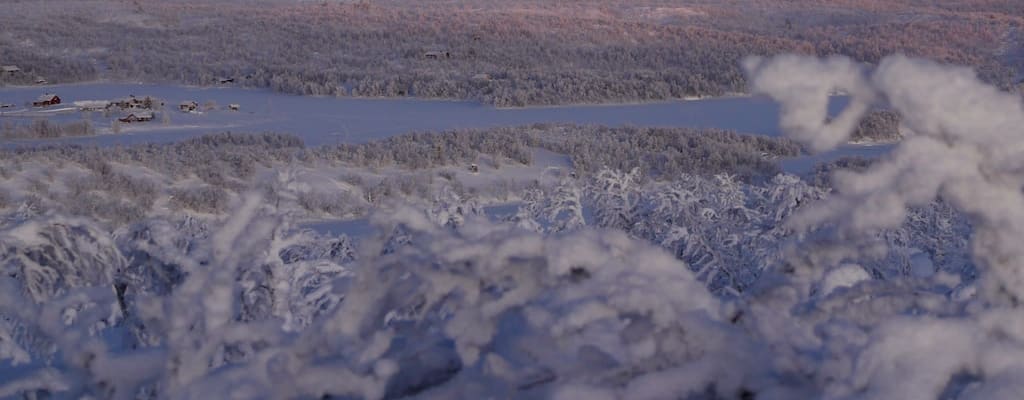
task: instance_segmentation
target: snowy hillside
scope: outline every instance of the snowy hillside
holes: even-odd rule
[[[282,135],[202,137],[178,144],[104,149],[62,148],[9,150],[0,167],[0,268],[0,398],[302,398],[805,399],[1019,399],[1024,391],[1024,323],[1019,306],[1024,290],[1022,152],[1024,117],[1020,98],[981,83],[972,71],[894,55],[870,70],[845,58],[778,57],[745,60],[751,89],[782,103],[780,122],[787,135],[813,151],[830,151],[850,140],[865,113],[884,105],[900,115],[904,138],[888,154],[837,172],[827,179],[780,174],[772,161],[801,151],[790,141],[724,133],[550,126],[403,136],[367,144],[305,149],[299,139]],[[356,237],[299,229],[299,223],[325,216],[366,217],[371,230]],[[833,119],[827,116],[828,94],[836,88],[850,94],[850,105]],[[489,204],[515,204],[515,210],[498,219],[483,210]]]

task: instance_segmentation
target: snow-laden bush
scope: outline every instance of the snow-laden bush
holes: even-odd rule
[[[6,229],[0,235],[0,262],[3,266],[7,276],[23,282],[24,293],[35,302],[44,302],[63,295],[68,291],[77,288],[110,284],[115,273],[124,268],[126,263],[109,234],[83,219],[62,219],[54,217],[45,217],[21,223]]]
[[[588,226],[621,230],[634,237],[659,245],[687,264],[715,293],[735,295],[752,285],[763,270],[777,263],[782,256],[782,246],[793,232],[782,224],[797,208],[826,197],[826,192],[790,175],[778,175],[769,182],[754,184],[740,182],[732,175],[717,175],[712,177],[684,174],[669,182],[641,182],[642,178],[637,168],[627,173],[605,169],[583,183],[573,180],[566,180],[550,190],[534,190],[526,193],[518,212],[508,219],[525,228],[548,233],[577,230]]]
[[[7,383],[0,388],[0,396],[22,393],[88,395],[104,398],[133,398],[138,394],[161,397],[228,397],[235,388],[251,395],[250,388],[235,386],[229,376],[269,379],[256,371],[275,353],[298,341],[293,332],[308,326],[317,315],[333,308],[342,298],[330,288],[344,280],[348,270],[328,259],[290,260],[286,267],[279,254],[304,240],[305,234],[285,235],[280,220],[260,212],[260,201],[250,199],[234,215],[213,232],[158,220],[147,222],[119,235],[116,241],[92,222],[53,216],[31,219],[6,228],[1,234],[6,252],[0,313],[7,318],[4,349],[15,369],[4,373]],[[319,388],[299,385],[308,392],[295,392],[290,395],[321,395]],[[244,372],[222,371],[236,364],[248,365]],[[357,392],[374,393],[368,385]],[[26,350],[26,345],[47,344]]]
[[[326,395],[362,398],[464,398],[469,397],[570,398],[586,395],[628,399],[704,396],[724,398],[787,398],[820,396],[853,384],[853,363],[862,363],[874,328],[911,310],[939,315],[957,314],[964,303],[946,299],[933,280],[909,281],[897,275],[886,281],[835,275],[822,295],[803,297],[775,270],[729,302],[716,298],[677,256],[620,230],[577,228],[544,234],[505,224],[491,223],[474,211],[473,201],[451,193],[427,210],[400,207],[375,214],[376,235],[354,247],[347,238],[325,238],[292,230],[271,205],[250,199],[221,222],[146,220],[111,236],[89,221],[46,216],[8,223],[3,238],[35,238],[11,243],[13,249],[54,248],[69,256],[47,262],[63,274],[73,273],[73,262],[100,249],[117,268],[38,300],[24,294],[30,282],[18,276],[4,278],[0,349],[10,381],[0,392],[123,397],[315,397]],[[656,216],[678,218],[678,226],[707,225],[705,208],[684,211],[702,201],[715,207],[742,199],[749,188],[720,179],[679,182],[674,190],[659,188],[679,206]],[[780,177],[777,187],[766,192],[784,205],[806,198],[794,177]],[[61,226],[74,226],[64,237],[46,233]],[[603,179],[621,178],[627,174],[607,173]],[[615,196],[604,201],[622,204]]]
[[[402,208],[377,216],[379,232],[398,232],[406,238],[398,243],[386,234],[362,246],[361,257],[310,248],[308,233],[287,234],[286,226],[257,200],[249,199],[233,216],[212,230],[153,219],[119,235],[116,242],[92,223],[53,216],[22,222],[1,232],[19,258],[43,248],[62,256],[35,261],[34,268],[52,268],[45,288],[28,275],[5,274],[1,313],[26,333],[20,337],[4,329],[4,357],[22,371],[0,388],[0,393],[88,394],[105,398],[160,397],[221,397],[353,395],[362,398],[397,397],[415,393],[451,379],[457,383],[439,388],[441,396],[467,396],[476,393],[573,393],[583,387],[605,387],[635,397],[651,393],[646,381],[667,379],[674,374],[694,374],[673,390],[702,392],[713,382],[718,390],[732,392],[754,383],[751,374],[762,364],[744,365],[744,339],[726,322],[727,310],[672,256],[616,231],[587,231],[566,236],[547,237],[505,225],[493,225],[471,215],[455,230],[438,213]],[[51,344],[32,351],[23,349],[29,338]]]
[[[850,343],[857,354],[854,362],[843,367],[847,378],[828,388],[830,397],[933,399],[948,393],[961,398],[1016,399],[1024,392],[1019,373],[1024,367],[1020,357],[1024,344],[1019,304],[1024,296],[1024,251],[1017,241],[1024,233],[1024,198],[1021,162],[1024,145],[1024,106],[1020,97],[980,83],[974,71],[898,56],[887,57],[870,73],[847,58],[817,59],[784,55],[773,59],[751,58],[746,63],[754,92],[770,95],[781,103],[781,123],[788,133],[817,152],[832,149],[846,141],[864,113],[874,105],[885,104],[902,116],[908,137],[889,154],[860,173],[837,174],[834,181],[837,194],[796,214],[788,223],[802,233],[823,227],[829,230],[817,246],[802,245],[807,255],[793,261],[797,282],[844,268],[845,260],[864,256],[864,237],[872,237],[882,230],[901,228],[912,214],[909,209],[932,203],[938,198],[967,217],[970,224],[970,253],[979,278],[949,292],[948,284],[957,285],[960,279],[931,279],[936,283],[946,280],[949,299],[926,295],[915,301],[904,293],[920,291],[904,286],[891,300],[876,302],[877,294],[862,300],[878,308],[857,307],[865,327],[844,327],[841,336],[864,335]],[[824,113],[830,91],[838,89],[851,94],[849,106],[827,124]],[[930,239],[953,248],[961,246],[947,236],[951,220],[939,218],[936,222],[946,227]],[[902,242],[898,234],[889,244]],[[911,225],[921,221],[912,217]]]
[[[371,398],[549,397],[574,398],[585,395],[627,399],[702,396],[725,398],[814,398],[849,385],[874,327],[912,310],[940,315],[957,313],[963,302],[949,301],[932,280],[908,281],[897,275],[886,281],[835,275],[824,294],[804,298],[784,277],[786,273],[767,268],[767,276],[731,301],[718,300],[678,257],[621,231],[574,228],[545,234],[484,220],[474,210],[473,200],[450,193],[426,211],[400,207],[375,214],[377,234],[355,247],[345,238],[322,238],[291,230],[272,205],[250,200],[222,222],[149,220],[119,231],[101,247],[124,264],[104,279],[86,282],[58,297],[40,301],[19,294],[24,281],[7,277],[1,313],[10,320],[0,327],[7,376],[13,377],[2,393],[90,394],[97,397],[315,397],[325,395]],[[728,178],[693,178],[659,189],[668,200],[637,207],[652,218],[677,218],[679,226],[707,225],[706,235],[716,229],[706,221],[709,207],[741,203],[757,189],[729,183]],[[79,219],[73,240],[34,241],[76,256],[51,262],[66,267],[79,253],[92,251],[87,238],[105,237],[98,225]],[[806,196],[807,187],[791,177],[779,177],[775,188],[764,191],[787,210]],[[31,237],[44,220],[70,224],[56,216],[31,217],[8,224],[3,237]],[[604,198],[613,212],[628,215],[618,195]],[[626,185],[619,188],[640,197],[662,198]],[[629,174],[608,173],[602,179],[618,179]],[[786,218],[766,211],[760,218]]]

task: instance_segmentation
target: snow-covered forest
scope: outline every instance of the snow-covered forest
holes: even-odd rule
[[[63,145],[0,150],[0,397],[149,399],[176,398],[279,398],[828,399],[1019,399],[1024,391],[1024,334],[1020,300],[1024,293],[1024,255],[1017,241],[1024,233],[1022,98],[981,81],[974,70],[900,56],[885,57],[872,67],[844,57],[782,56],[745,58],[741,67],[750,91],[780,101],[785,139],[698,129],[545,125],[409,134],[366,144],[308,147],[291,135],[218,134],[174,143],[99,148]],[[879,159],[844,159],[798,176],[780,173],[776,161],[806,152],[828,151],[863,136],[902,138]],[[367,218],[374,231],[365,236],[329,235],[302,228],[305,221],[322,217]],[[848,108],[830,118],[825,104],[836,89],[850,95]],[[511,203],[515,212],[494,216],[485,207]]]
[[[585,1],[342,1],[238,0],[210,2],[151,0],[45,0],[4,2],[0,18],[0,65],[19,66],[21,73],[0,74],[0,84],[31,84],[41,78],[51,83],[103,80],[138,80],[206,85],[224,84],[269,88],[287,93],[342,96],[470,99],[501,106],[650,101],[745,92],[748,86],[738,63],[744,56],[795,53],[820,56],[843,55],[874,65],[886,54],[900,53],[974,67],[985,81],[1014,91],[1024,76],[1023,13],[1016,0],[867,1],[823,2],[816,0]]]
[[[642,181],[667,180],[682,174],[703,175],[728,174],[741,181],[766,180],[778,172],[774,159],[799,155],[801,147],[789,139],[742,135],[718,130],[586,126],[536,124],[529,126],[403,135],[366,144],[307,147],[295,136],[272,134],[249,135],[225,133],[172,143],[114,147],[59,145],[0,150],[0,188],[4,188],[0,205],[24,205],[39,212],[58,211],[91,216],[115,227],[141,221],[156,210],[180,210],[212,214],[225,213],[230,202],[249,191],[259,191],[282,208],[295,209],[304,216],[363,217],[371,209],[391,201],[430,201],[442,191],[491,203],[518,201],[524,188],[543,188],[556,181],[578,182],[605,169],[642,172]],[[487,171],[474,182],[467,181],[468,165],[480,163]],[[544,151],[562,161],[556,165],[546,160],[533,160],[537,151]]]
[[[1018,0],[0,0],[0,399],[157,399],[952,400],[1024,400],[1024,194],[1024,9]]]

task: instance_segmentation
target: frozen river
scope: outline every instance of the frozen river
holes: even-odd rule
[[[14,108],[0,109],[0,123],[27,123],[34,119],[45,118],[65,123],[89,118],[100,134],[95,136],[40,140],[0,140],[0,146],[30,146],[54,142],[107,145],[166,142],[199,135],[222,132],[259,133],[265,132],[290,133],[300,137],[310,146],[347,142],[364,142],[415,131],[438,131],[463,128],[480,128],[538,123],[563,123],[673,127],[716,128],[746,133],[773,136],[780,135],[778,104],[764,97],[733,97],[637,104],[540,107],[501,109],[474,102],[412,99],[376,99],[302,96],[277,93],[269,90],[232,87],[196,87],[173,85],[118,83],[89,83],[32,87],[0,88],[0,104],[13,104]],[[111,122],[117,115],[105,115],[101,112],[83,113],[73,110],[71,104],[77,101],[117,99],[128,95],[157,97],[165,102],[167,118],[159,117],[152,122],[121,125],[121,133],[113,134]],[[878,156],[890,146],[849,146],[836,152],[787,160],[782,163],[784,171],[795,172],[805,170],[815,162],[824,161],[843,155]],[[42,113],[26,105],[45,92],[60,95],[63,104]],[[194,101],[214,108],[201,113],[181,113],[176,106],[183,101]],[[830,106],[833,115],[845,104],[845,98],[836,97]],[[227,110],[229,104],[239,104],[240,111]]]
[[[628,125],[670,127],[707,127],[774,136],[779,134],[777,104],[764,97],[736,97],[638,104],[543,107],[500,109],[473,102],[407,99],[372,99],[300,96],[277,93],[267,90],[226,87],[205,88],[169,85],[106,83],[7,88],[0,89],[0,103],[14,104],[15,108],[7,109],[0,121],[27,121],[41,116],[21,114],[17,111],[28,109],[25,105],[45,92],[61,96],[64,106],[76,101],[114,99],[130,95],[158,97],[167,103],[169,122],[160,117],[152,122],[122,126],[121,133],[84,138],[61,139],[70,142],[103,145],[171,141],[190,136],[219,132],[274,132],[295,134],[311,146],[343,142],[363,142],[413,131],[429,131],[558,122],[615,126]],[[64,122],[89,118],[101,132],[110,133],[112,117],[96,113],[89,115],[73,111],[52,113],[48,118]],[[201,104],[216,104],[216,109],[200,114],[181,113],[175,108],[183,101],[195,101]],[[240,111],[227,111],[227,104],[239,104]],[[839,98],[832,107],[838,109],[844,101]]]

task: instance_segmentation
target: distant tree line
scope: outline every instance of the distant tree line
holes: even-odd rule
[[[77,121],[63,124],[59,124],[46,119],[38,119],[26,124],[13,124],[9,122],[0,125],[0,139],[38,139],[55,138],[71,136],[89,136],[97,133],[91,122],[87,120]]]
[[[473,162],[479,154],[495,156],[523,164],[532,163],[532,148],[539,148],[570,156],[573,166],[581,173],[593,173],[604,167],[625,170],[640,168],[646,176],[658,179],[668,179],[681,173],[704,174],[731,173],[746,178],[757,176],[773,175],[778,171],[774,158],[798,156],[802,148],[793,141],[783,138],[738,134],[734,132],[714,129],[621,127],[561,124],[535,124],[527,126],[407,134],[365,144],[345,144],[311,149],[303,156],[374,167],[393,166],[414,169]]]
[[[136,10],[109,1],[86,2],[61,1],[10,3],[0,19],[6,34],[0,36],[0,63],[20,65],[27,73],[0,79],[0,84],[23,84],[38,74],[55,83],[109,77],[214,85],[231,78],[233,84],[299,94],[378,97],[413,96],[428,98],[472,99],[499,106],[662,100],[692,96],[711,96],[745,91],[745,79],[739,67],[742,57],[791,52],[822,55],[844,54],[869,63],[896,52],[974,66],[985,80],[1007,88],[1014,84],[1015,68],[1002,58],[1003,39],[1014,26],[996,6],[990,19],[974,11],[991,9],[980,1],[964,5],[960,19],[945,16],[951,11],[897,4],[889,14],[847,4],[850,13],[830,15],[817,2],[763,2],[773,14],[752,16],[740,11],[748,5],[727,3],[702,7],[706,15],[695,19],[663,20],[631,16],[630,11],[646,2],[624,4],[607,1],[542,5],[521,1],[494,4],[489,12],[469,11],[446,2],[428,1],[424,6],[390,2],[368,3],[221,2],[205,3],[142,1]],[[914,22],[901,21],[899,11],[934,14]],[[590,9],[605,10],[616,17],[591,17]],[[536,7],[554,8],[552,12],[522,12]],[[435,50],[443,56],[426,57]]]

